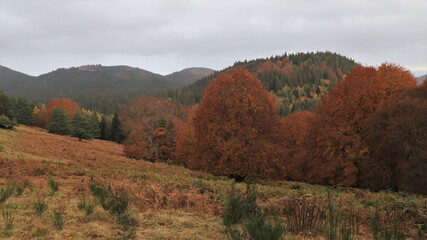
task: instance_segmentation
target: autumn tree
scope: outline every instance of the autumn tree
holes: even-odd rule
[[[45,104],[41,104],[39,109],[38,107],[34,109],[33,116],[34,114],[35,121],[36,126],[43,128],[47,127],[46,126],[49,122],[49,114]]]
[[[59,108],[54,108],[52,111],[52,115],[50,116],[48,125],[46,126],[47,130],[51,133],[63,135],[66,135],[70,133],[70,129],[69,120],[67,116],[67,114],[63,109]]]
[[[210,83],[205,92],[200,105],[195,114],[194,123],[194,134],[195,138],[194,145],[195,154],[194,159],[190,167],[197,169],[202,169],[213,173],[226,175],[241,179],[247,177],[262,177],[271,178],[280,177],[282,170],[282,144],[279,118],[276,114],[276,102],[272,95],[265,90],[259,80],[247,71],[242,69],[238,69],[231,73],[221,75]]]
[[[68,119],[72,119],[73,116],[76,111],[80,110],[80,106],[76,103],[70,99],[66,98],[54,98],[50,100],[47,107],[47,110],[49,114],[49,116],[51,116],[53,112],[53,109],[58,108],[59,108],[66,112]]]
[[[175,125],[175,144],[174,163],[181,165],[187,166],[191,165],[192,158],[194,155],[194,145],[195,141],[194,136],[194,117],[195,111],[197,107],[193,105],[192,107],[184,108],[183,111],[185,111],[185,119],[182,121],[178,120],[174,121]]]
[[[427,82],[424,85],[417,88],[394,96],[385,102],[384,106],[373,115],[368,121],[367,127],[363,131],[363,138],[369,147],[370,153],[361,162],[358,176],[360,186],[374,190],[389,189],[396,191],[404,191],[423,194],[427,194],[427,173]]]
[[[284,174],[287,179],[295,181],[303,181],[306,173],[307,164],[306,160],[307,156],[307,141],[310,137],[311,132],[312,124],[316,114],[312,112],[306,111],[294,113],[286,117],[282,120],[283,128],[283,140],[285,148],[284,151],[285,155],[284,158],[284,167],[285,165]]]
[[[365,127],[367,119],[373,115],[377,110],[381,108],[385,101],[395,94],[407,89],[415,88],[416,82],[413,76],[406,70],[399,66],[392,64],[383,64],[377,68],[357,66],[347,75],[345,79],[336,84],[332,91],[328,96],[324,98],[318,110],[318,114],[314,122],[315,129],[313,130],[310,146],[309,162],[307,180],[313,183],[347,186],[353,186],[357,184],[357,180],[358,166],[360,162],[360,158],[368,153],[368,149],[361,139],[361,133]]]
[[[129,102],[122,112],[123,120],[123,127],[127,135],[124,144],[124,151],[127,156],[139,159],[143,159],[151,161],[165,161],[173,159],[173,153],[175,149],[175,122],[183,118],[183,113],[179,105],[170,100],[151,97],[140,97]]]

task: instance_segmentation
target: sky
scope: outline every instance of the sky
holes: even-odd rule
[[[58,69],[89,64],[116,65],[127,65],[162,74],[166,74],[189,67],[206,67],[219,70],[231,65],[235,62],[295,52],[330,51],[349,57],[362,64],[376,66],[384,62],[397,63],[414,72],[416,76],[427,73],[427,0],[311,0],[184,0],[116,0],[0,0],[0,65],[35,76]]]

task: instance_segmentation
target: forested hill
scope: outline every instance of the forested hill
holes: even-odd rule
[[[37,77],[32,77],[12,70],[4,67],[0,67],[0,90],[1,90],[12,96],[23,97],[35,103],[46,102],[50,99],[56,97],[65,97],[73,99],[83,107],[103,112],[109,113],[119,111],[120,107],[133,97],[140,95],[150,95],[166,89],[175,88],[186,85],[185,78],[195,79],[191,72],[177,80],[173,76],[167,77],[141,69],[127,66],[114,66],[86,65],[86,66],[67,68],[61,68],[46,74],[41,75]]]
[[[330,52],[318,52],[316,53],[306,53],[286,54],[265,59],[263,58],[249,61],[237,62],[232,66],[214,74],[197,81],[188,86],[168,91],[163,93],[166,96],[172,98],[181,103],[189,105],[197,103],[201,100],[204,89],[217,75],[235,68],[240,67],[248,70],[260,79],[266,89],[270,91],[277,97],[279,104],[279,114],[283,116],[289,113],[313,108],[325,94],[327,94],[334,84],[338,81],[357,64],[354,60],[338,54]]]
[[[15,71],[6,67],[2,66],[0,66],[0,90],[7,90],[8,92],[12,92],[16,94],[17,95],[21,96],[25,95],[25,92],[28,92],[28,89],[25,89],[25,86],[32,83],[36,78],[17,71]]]
[[[199,67],[193,67],[191,68],[187,68],[180,71],[175,72],[165,76],[168,79],[187,85],[192,83],[202,78],[210,75],[214,73],[216,71],[215,70],[207,68]]]

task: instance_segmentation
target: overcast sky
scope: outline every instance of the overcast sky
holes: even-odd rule
[[[352,58],[358,62],[369,65],[378,65],[384,61],[397,63],[419,74],[427,72],[427,0],[383,0],[312,0],[273,1],[263,0],[256,1],[246,0],[168,0],[139,1],[87,0],[74,1],[56,0],[47,1],[35,0],[0,0],[0,65],[32,75],[39,75],[59,68],[91,64],[114,65],[127,65],[141,68],[164,75],[187,67],[200,66],[219,70],[232,64],[236,61],[282,54],[286,52],[333,51]]]

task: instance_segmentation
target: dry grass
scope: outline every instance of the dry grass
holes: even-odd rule
[[[117,190],[123,190],[130,194],[130,208],[140,223],[136,230],[136,239],[224,239],[221,214],[222,204],[230,185],[230,180],[161,163],[157,164],[129,159],[123,156],[121,145],[100,140],[84,141],[80,142],[74,138],[50,134],[37,128],[18,127],[16,131],[8,131],[0,129],[0,186],[12,182],[26,186],[22,195],[10,197],[2,207],[12,209],[15,215],[14,227],[8,239],[120,239],[124,234],[112,216],[103,210],[101,206],[96,206],[93,214],[88,215],[78,209],[78,204],[82,195],[91,196],[88,186],[91,179],[108,185]],[[407,233],[415,239],[418,235],[416,222],[422,216],[427,216],[427,198],[420,196],[386,192],[376,193],[354,189],[331,189],[336,203],[342,205],[344,209],[353,202],[362,223],[361,230],[362,239],[369,239],[369,218],[377,206],[383,209],[401,210],[404,212],[404,223]],[[308,196],[325,199],[327,187],[316,186],[302,183],[286,182],[263,182],[257,186],[259,204],[264,212],[275,214],[284,212],[286,202],[293,197]],[[53,210],[59,207],[65,208],[65,223],[63,231],[54,229],[52,222]],[[48,206],[48,210],[39,217],[31,207],[36,200],[44,200]],[[59,190],[53,195],[49,195],[48,176],[55,179],[59,185]],[[293,239],[312,238],[310,239],[324,238],[324,235],[311,235],[294,235]],[[4,237],[4,222],[0,221],[0,238]],[[238,189],[245,189],[245,184],[237,184]]]

